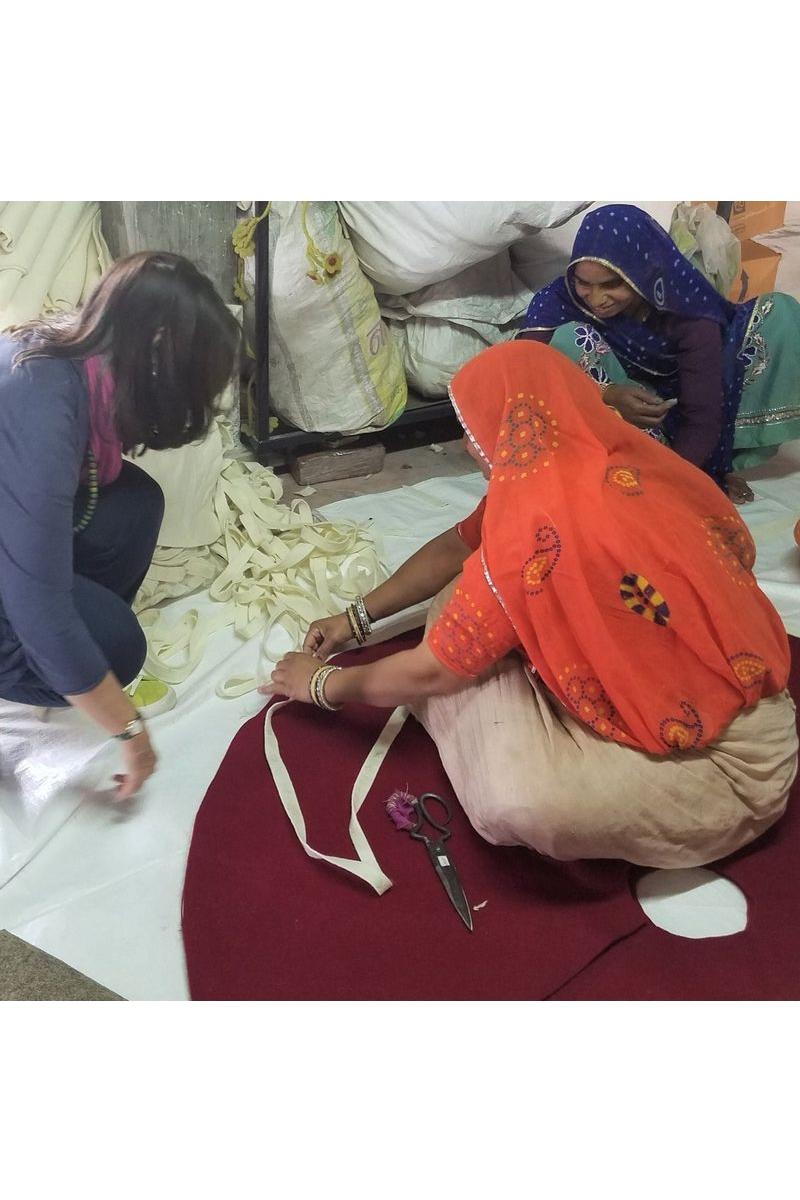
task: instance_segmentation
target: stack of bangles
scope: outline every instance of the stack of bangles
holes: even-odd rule
[[[372,633],[372,619],[367,611],[363,597],[358,596],[352,604],[347,607],[346,613],[354,639],[360,645],[364,645]]]
[[[372,620],[366,608],[363,597],[359,596],[345,610],[353,637],[359,645],[365,645],[372,631]],[[329,703],[325,695],[325,684],[330,674],[342,669],[332,664],[324,664],[315,671],[309,682],[309,692],[311,701],[317,706],[328,711],[336,711],[342,706]]]
[[[326,664],[319,667],[310,678],[309,685],[309,692],[311,700],[315,705],[328,711],[337,711],[342,706],[330,703],[325,696],[325,684],[329,675],[343,668],[330,664]]]

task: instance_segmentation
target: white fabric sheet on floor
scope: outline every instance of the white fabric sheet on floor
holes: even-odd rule
[[[188,995],[180,927],[180,899],[193,821],[204,795],[237,729],[263,706],[263,700],[253,693],[232,701],[216,697],[214,687],[230,675],[254,671],[257,640],[243,644],[226,628],[213,637],[203,663],[178,691],[178,707],[151,722],[160,767],[135,803],[126,809],[92,794],[80,804],[78,794],[27,829],[17,820],[14,839],[0,840],[0,880],[14,874],[0,890],[0,926],[63,960],[128,999],[186,999]],[[382,538],[385,563],[393,570],[422,544],[469,513],[485,490],[483,478],[476,473],[457,478],[435,479],[397,491],[361,496],[324,507],[324,517],[370,521]],[[750,477],[759,499],[743,511],[758,546],[758,576],[792,632],[800,637],[800,556],[791,533],[800,512],[800,443],[784,448],[773,462]],[[106,786],[118,766],[114,746],[105,746],[90,762],[91,786]],[[176,600],[169,610],[177,616],[188,608],[212,604],[205,596]],[[0,778],[0,822],[6,819],[5,779]],[[0,727],[10,707],[0,703]],[[81,772],[73,759],[73,784]]]
[[[204,795],[239,727],[265,705],[262,697],[252,693],[231,701],[215,696],[216,685],[233,675],[254,673],[259,639],[242,644],[228,627],[213,636],[203,662],[184,684],[177,686],[178,706],[150,723],[159,762],[158,771],[127,808],[97,796],[96,789],[107,788],[120,763],[113,743],[97,753],[97,742],[87,738],[55,767],[44,759],[45,750],[77,713],[55,713],[39,731],[38,748],[31,748],[24,771],[57,770],[61,788],[57,805],[52,800],[53,784],[44,782],[47,802],[34,817],[20,818],[17,777],[0,778],[0,884],[0,926],[47,951],[129,999],[184,999],[188,997],[180,924],[181,893],[193,822]],[[483,479],[474,473],[463,478],[434,480],[396,491],[339,502],[321,510],[324,517],[372,523],[382,534],[384,562],[393,570],[423,543],[454,524],[473,509],[483,491]],[[0,730],[25,719],[32,744],[38,732],[29,710],[0,701]],[[176,618],[191,607],[214,607],[206,595],[181,598],[167,607]],[[292,648],[288,641],[280,648],[280,632],[275,630],[269,644],[282,652]],[[387,622],[390,631],[400,624]]]

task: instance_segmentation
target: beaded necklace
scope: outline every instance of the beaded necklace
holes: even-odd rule
[[[98,498],[98,471],[96,458],[92,450],[88,448],[87,452],[88,462],[88,484],[89,496],[83,513],[77,524],[73,526],[73,533],[80,533],[88,526],[94,514]]]

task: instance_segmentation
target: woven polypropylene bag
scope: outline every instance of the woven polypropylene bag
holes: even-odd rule
[[[407,397],[407,387],[400,354],[382,321],[372,285],[362,272],[352,246],[343,231],[335,202],[273,202],[269,220],[270,242],[270,325],[269,334],[270,392],[274,411],[290,424],[308,431],[354,433],[387,427],[403,412]]]

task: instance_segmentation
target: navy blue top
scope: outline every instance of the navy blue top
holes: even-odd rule
[[[631,379],[649,383],[662,398],[678,398],[682,402],[667,415],[661,427],[677,452],[695,462],[703,449],[708,453],[701,467],[721,484],[732,466],[735,423],[744,382],[744,361],[739,354],[756,300],[735,304],[722,297],[708,280],[687,261],[667,233],[646,213],[631,205],[611,204],[588,213],[579,226],[566,274],[535,294],[524,319],[522,329],[552,330],[566,323],[592,321]],[[641,322],[623,312],[602,321],[583,305],[572,284],[576,265],[586,259],[601,263],[631,285],[655,312],[652,320]],[[710,417],[700,430],[701,409],[698,373],[710,370],[712,357],[714,370],[720,369],[719,386],[705,396],[713,406],[719,432],[716,445],[710,442]],[[691,393],[688,405],[680,412],[687,385]],[[710,325],[716,324],[720,333],[711,339]],[[689,445],[687,416],[694,429]]]
[[[28,662],[49,686],[62,695],[81,694],[100,684],[110,667],[77,611],[73,601],[73,545],[74,503],[88,442],[89,399],[86,382],[78,366],[70,361],[43,357],[28,360],[12,370],[12,360],[21,348],[20,343],[0,334],[0,681],[15,683]]]

